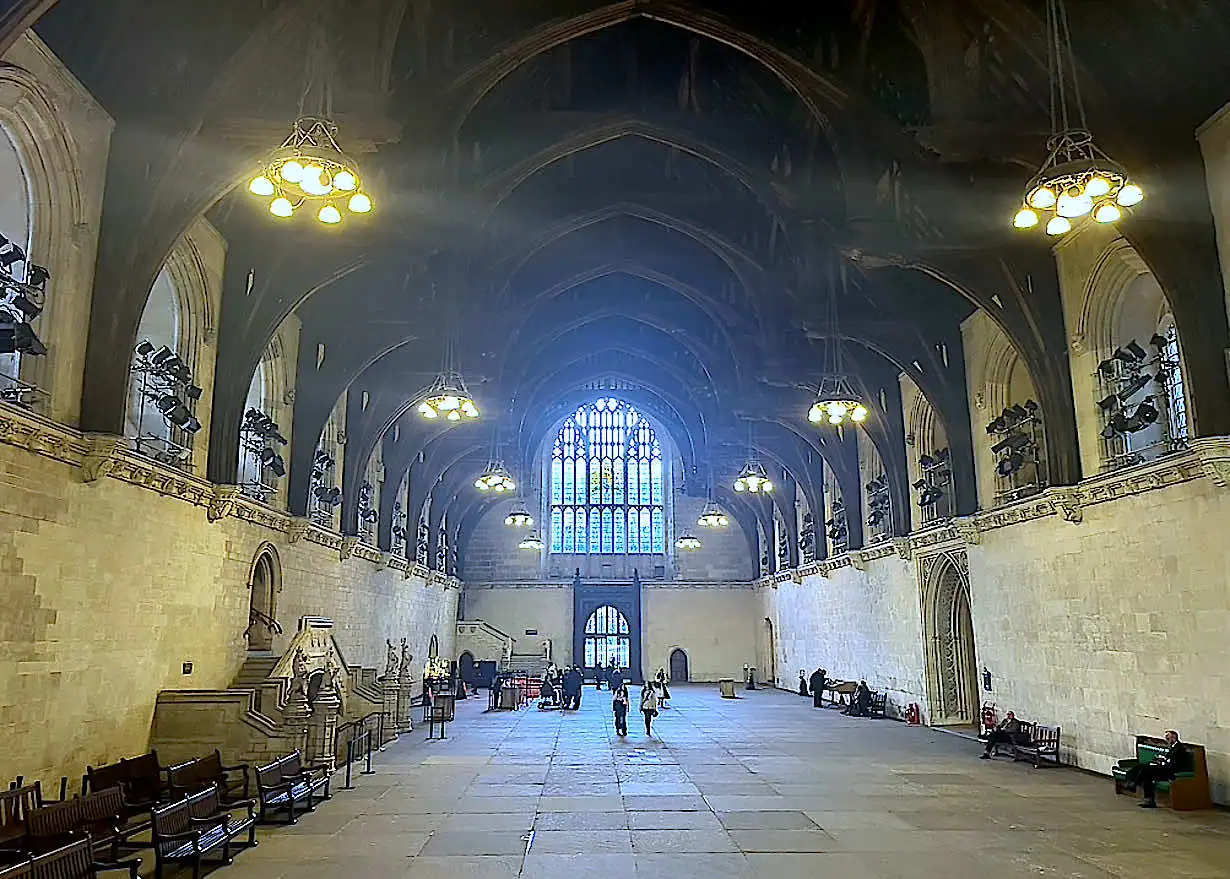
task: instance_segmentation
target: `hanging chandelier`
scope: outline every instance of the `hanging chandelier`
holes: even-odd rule
[[[813,423],[826,422],[834,426],[843,424],[847,419],[857,424],[865,421],[869,413],[867,407],[861,403],[849,381],[843,377],[835,375],[827,377],[821,380],[816,400],[808,411],[808,420]]]
[[[520,528],[530,526],[534,524],[534,519],[523,501],[518,500],[503,521],[506,526]]]
[[[692,551],[699,550],[702,546],[700,539],[686,532],[678,538],[675,543],[676,548],[687,551]]]
[[[1102,225],[1121,220],[1125,209],[1133,207],[1144,200],[1143,188],[1129,179],[1127,172],[1097,147],[1088,128],[1085,109],[1081,95],[1064,0],[1047,0],[1048,73],[1050,92],[1051,135],[1047,144],[1048,154],[1041,168],[1026,187],[1022,206],[1015,215],[1013,223],[1017,229],[1029,229],[1042,225],[1048,235],[1063,236],[1087,216]]]
[[[531,531],[527,536],[518,543],[518,548],[525,550],[534,550],[541,551],[544,547],[544,543],[538,535],[536,531]]]
[[[697,525],[704,527],[715,528],[727,527],[729,524],[729,519],[717,504],[710,500],[706,504],[697,520]]]
[[[317,220],[327,226],[342,223],[345,211],[351,214],[367,214],[373,210],[373,201],[362,189],[361,177],[354,162],[343,153],[336,139],[337,127],[330,119],[306,115],[297,120],[289,137],[265,159],[258,174],[249,182],[248,189],[253,195],[269,199],[268,211],[277,218],[289,218],[306,205],[314,212]]]
[[[489,464],[486,470],[475,480],[474,485],[479,491],[501,494],[515,491],[517,486],[514,478],[501,461],[496,461]]]
[[[764,467],[758,460],[749,459],[745,464],[734,482],[733,487],[736,492],[757,493],[771,493],[775,488]]]
[[[443,417],[452,422],[456,422],[466,419],[477,419],[481,414],[475,402],[470,395],[463,379],[458,373],[450,371],[441,373],[436,379],[417,408],[420,415],[428,420]]]

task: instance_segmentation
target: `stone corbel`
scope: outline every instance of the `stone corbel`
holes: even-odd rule
[[[850,566],[857,571],[864,572],[866,569],[866,559],[862,552],[857,550],[849,553],[849,558]]]
[[[88,448],[82,463],[82,476],[85,483],[93,483],[110,475],[118,463],[121,451],[127,448],[127,441],[122,437],[104,434],[89,436]]]
[[[1201,469],[1206,477],[1222,488],[1230,487],[1230,441],[1220,437],[1191,440],[1190,448],[1195,452],[1200,462]]]
[[[898,537],[893,540],[894,547],[899,558],[906,561],[912,560],[913,554],[913,546],[909,537]]]
[[[1064,489],[1051,489],[1051,501],[1056,511],[1065,521],[1077,524],[1083,522],[1083,511],[1079,494],[1075,491]]]
[[[377,570],[384,570],[389,567],[392,557],[392,553],[386,551],[380,553],[376,564]]]
[[[957,535],[962,541],[968,545],[979,545],[980,541],[980,532],[977,520],[971,517],[959,517],[952,520],[953,527]]]
[[[352,557],[355,549],[359,543],[359,536],[344,536],[342,538],[339,550],[339,560],[344,561]]]
[[[215,522],[232,514],[241,495],[240,487],[232,485],[214,485],[213,494],[207,509],[207,517],[210,522]]]
[[[293,517],[289,523],[287,530],[287,538],[288,544],[293,545],[299,542],[310,531],[310,520],[306,517]]]

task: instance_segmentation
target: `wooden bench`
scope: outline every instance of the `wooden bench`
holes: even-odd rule
[[[224,765],[218,749],[211,754],[168,767],[167,774],[169,787],[172,797],[178,797],[194,793],[207,788],[216,788],[223,803],[241,803],[250,799],[249,784],[249,764],[243,763],[230,766]]]
[[[207,788],[187,797],[191,817],[198,822],[224,821],[233,840],[245,831],[248,835],[247,843],[241,843],[245,847],[255,847],[258,843],[256,837],[256,801],[252,799],[227,802],[223,801],[216,788]],[[242,814],[235,814],[241,810]]]
[[[49,804],[30,813],[27,823],[29,849],[34,852],[50,851],[82,837],[89,836],[96,848],[109,848],[111,860],[118,862],[120,847],[142,848],[144,844],[131,844],[132,838],[151,829],[148,811],[130,809],[124,799],[121,789],[117,787],[91,793],[86,796]]]
[[[0,849],[19,849],[26,836],[28,817],[35,807],[37,800],[36,785],[17,786],[7,791],[0,791]]]
[[[1205,751],[1204,746],[1183,742],[1188,754],[1189,769],[1177,773],[1173,781],[1159,780],[1156,784],[1156,792],[1159,798],[1165,798],[1174,811],[1187,811],[1213,808]],[[1136,759],[1121,760],[1112,770],[1116,795],[1129,793],[1126,778],[1127,772],[1134,764],[1147,764],[1168,751],[1168,746],[1164,739],[1150,736],[1136,735]]]
[[[261,822],[272,821],[272,816],[284,811],[287,815],[287,824],[297,823],[296,807],[300,803],[306,803],[305,811],[312,811],[315,807],[316,793],[323,790],[322,800],[331,797],[329,776],[323,768],[317,767],[303,768],[300,751],[296,751],[264,766],[257,766],[255,771]]]
[[[138,879],[138,870],[141,862],[139,858],[132,858],[121,862],[105,863],[95,860],[90,839],[86,838],[49,852],[41,854],[10,867],[0,869],[0,879],[93,879],[103,872],[124,870],[130,873],[130,879]]]
[[[87,767],[85,791],[98,791],[116,787],[122,788],[125,800],[134,806],[149,808],[170,798],[169,786],[166,780],[166,769],[159,763],[155,750],[138,757],[122,759],[116,763],[96,768],[91,766]]]
[[[1031,722],[1018,719],[1019,729],[1017,734],[1023,743],[1033,741],[1035,725]],[[1012,742],[996,742],[992,747],[992,756],[999,756],[1003,755],[1015,757],[1013,749],[1018,745]],[[986,735],[980,735],[979,740],[984,742]]]
[[[1046,763],[1060,765],[1059,749],[1061,732],[1061,727],[1029,723],[1022,723],[1022,730],[1028,730],[1028,737],[1025,743],[1016,743],[1011,746],[1011,751],[1014,761],[1029,760],[1036,769]]]
[[[228,816],[217,816],[201,819],[193,816],[190,798],[186,798],[154,808],[152,812],[152,846],[155,852],[155,878],[162,879],[164,866],[168,863],[188,863],[192,865],[194,879],[200,879],[201,868],[207,855],[220,850],[219,861],[224,864],[232,863],[230,844],[233,835]]]

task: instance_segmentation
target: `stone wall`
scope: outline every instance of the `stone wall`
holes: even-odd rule
[[[6,612],[0,615],[0,732],[7,744],[0,758],[0,777],[79,775],[86,766],[141,752],[147,745],[156,696],[161,689],[210,689],[228,686],[246,655],[250,567],[261,545],[271,542],[281,560],[282,580],[276,614],[289,639],[301,614],[327,616],[337,620],[336,635],[350,664],[383,665],[385,638],[408,637],[416,657],[425,657],[431,634],[438,634],[442,652],[453,653],[457,588],[353,557],[342,562],[335,534],[320,546],[321,535],[288,530],[286,516],[263,508],[211,504],[211,485],[157,468],[121,452],[101,463],[88,453],[89,439],[48,426],[45,432],[30,432],[28,417],[0,416],[0,571]],[[17,440],[49,453],[37,454],[10,444]]]
[[[979,696],[1026,718],[1062,726],[1064,760],[1105,773],[1115,759],[1131,753],[1134,734],[1177,728],[1185,739],[1207,746],[1216,799],[1230,802],[1230,669],[1230,550],[1224,538],[1230,518],[1230,480],[1223,444],[1197,440],[1195,452],[1099,478],[937,529],[918,533],[884,549],[870,550],[810,567],[798,584],[781,575],[762,584],[765,612],[775,623],[780,662],[793,673],[823,665],[837,678],[865,677],[874,688],[888,690],[897,705],[920,702],[927,717],[929,667],[926,659],[920,558],[940,548],[966,553],[977,669],[991,671],[993,689]]]
[[[551,640],[553,660],[560,666],[572,663],[572,625],[573,609],[571,584],[564,582],[540,582],[514,585],[466,584],[465,604],[467,620],[484,620],[514,638],[514,653],[536,653],[543,640]],[[526,630],[537,631],[535,635],[525,635]]]
[[[683,648],[689,659],[690,679],[694,681],[715,681],[722,678],[741,679],[743,665],[757,665],[757,625],[763,623],[764,616],[757,591],[748,584],[730,586],[680,587],[653,585],[644,587],[642,613],[642,646],[643,670],[646,676],[652,676],[658,668],[669,668],[669,658],[675,648]]]

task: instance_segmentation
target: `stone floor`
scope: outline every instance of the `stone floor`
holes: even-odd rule
[[[242,879],[405,876],[414,879],[502,879],[506,877],[688,879],[739,877],[877,879],[1063,877],[1086,879],[1212,879],[1230,876],[1230,815],[1220,812],[1182,815],[1138,810],[1133,799],[1113,796],[1109,781],[1068,769],[1033,770],[1025,764],[976,760],[977,745],[959,737],[884,720],[849,719],[786,693],[761,691],[722,701],[713,687],[681,687],[649,740],[635,724],[626,742],[612,737],[608,693],[586,689],[581,712],[485,712],[486,698],[465,701],[444,742],[423,742],[421,730],[377,756],[374,775],[362,777],[292,828],[264,829],[260,845],[217,874]]]

